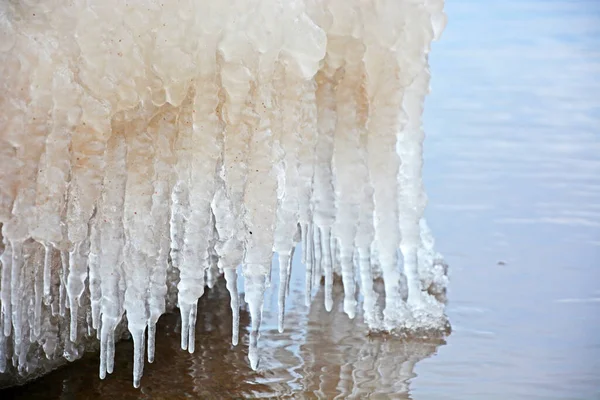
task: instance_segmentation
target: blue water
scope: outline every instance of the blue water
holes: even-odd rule
[[[415,399],[600,399],[600,183],[600,1],[456,1],[446,3],[449,24],[440,42],[434,43],[431,56],[432,90],[425,107],[426,150],[425,182],[430,201],[426,216],[437,238],[437,246],[452,267],[448,312],[455,330],[436,356],[418,363],[411,387]]]

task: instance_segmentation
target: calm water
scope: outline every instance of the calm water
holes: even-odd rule
[[[195,355],[180,351],[177,316],[162,317],[155,364],[146,365],[140,391],[131,387],[132,344],[124,341],[117,350],[115,373],[104,381],[97,379],[98,359],[93,355],[23,388],[0,393],[0,398],[77,399],[147,399],[271,397],[298,398],[348,398],[452,399],[600,399],[600,193],[600,4],[596,1],[515,0],[490,1],[447,0],[449,24],[440,42],[434,44],[431,62],[433,91],[426,103],[425,126],[427,132],[425,180],[429,196],[428,221],[452,270],[448,312],[454,331],[444,342],[369,337],[359,318],[351,322],[341,311],[341,288],[337,286],[334,312],[326,313],[321,292],[309,311],[303,304],[303,276],[296,267],[284,334],[276,332],[276,296],[268,297],[261,343],[263,354],[258,373],[248,369],[246,342],[234,349],[230,344],[231,329],[227,295],[222,286],[202,299]],[[242,313],[242,324],[247,330],[248,314]]]

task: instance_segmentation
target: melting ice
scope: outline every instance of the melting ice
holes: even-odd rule
[[[293,251],[298,246],[306,273],[306,304],[310,304],[314,286],[325,282],[325,308],[331,310],[334,273],[342,276],[345,314],[354,319],[360,299],[368,325],[375,331],[433,331],[445,329],[444,302],[447,272],[422,217],[426,201],[421,178],[423,133],[421,126],[422,103],[429,87],[428,55],[431,41],[440,35],[445,22],[442,0],[244,0],[159,2],[147,0],[77,0],[70,2],[0,2],[0,188],[1,264],[0,372],[14,367],[22,375],[34,374],[47,360],[80,358],[87,342],[100,340],[100,378],[113,371],[115,345],[125,324],[134,341],[134,385],[139,387],[145,357],[153,361],[157,319],[176,305],[182,316],[181,348],[193,352],[198,300],[221,274],[226,278],[233,312],[233,344],[238,342],[240,295],[237,288],[238,273],[244,274],[244,298],[251,315],[249,361],[255,369],[259,360],[258,343],[264,291],[271,283],[271,261],[275,252],[279,260],[279,330],[285,329],[284,313]],[[373,280],[382,279],[385,286],[384,308],[378,306]]]

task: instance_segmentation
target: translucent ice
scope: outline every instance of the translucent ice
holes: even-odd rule
[[[0,187],[1,267],[0,370],[32,377],[64,356],[68,361],[80,357],[87,343],[100,341],[100,378],[113,371],[115,345],[125,320],[134,342],[134,386],[141,384],[146,341],[148,361],[153,362],[157,319],[177,305],[182,319],[181,348],[194,352],[198,300],[221,273],[226,277],[233,313],[233,345],[238,343],[240,296],[237,291],[238,270],[244,275],[245,297],[252,318],[249,357],[253,369],[259,362],[259,334],[264,291],[270,282],[273,253],[280,261],[279,327],[282,331],[293,251],[300,242],[306,275],[306,301],[310,304],[314,288],[324,277],[326,310],[331,310],[334,274],[342,275],[345,314],[354,319],[360,298],[367,323],[373,330],[444,330],[447,323],[444,313],[446,270],[422,217],[426,201],[421,178],[423,133],[421,123],[423,101],[429,87],[428,55],[431,41],[444,29],[443,0],[269,0],[179,1],[176,5],[151,1],[77,0],[69,2],[0,2]],[[372,282],[381,275],[385,285],[385,307],[380,311]]]

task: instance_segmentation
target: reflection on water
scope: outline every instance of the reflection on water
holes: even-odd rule
[[[432,91],[425,105],[425,184],[430,201],[426,215],[436,238],[437,247],[450,265],[449,305],[447,310],[454,332],[435,358],[427,359],[415,367],[419,376],[411,385],[415,399],[512,399],[600,399],[600,303],[596,301],[600,292],[600,4],[597,0],[505,0],[501,1],[447,0],[446,5],[449,23],[441,42],[434,44],[431,55]]]
[[[174,314],[162,316],[159,323],[159,335],[157,335],[155,360],[153,364],[146,364],[142,386],[139,390],[132,388],[133,352],[132,340],[117,344],[114,373],[103,381],[98,378],[99,357],[95,354],[91,354],[65,368],[56,371],[26,386],[0,392],[0,398],[49,399],[135,399],[226,398],[245,397],[255,394],[273,394],[267,385],[256,383],[257,374],[248,367],[246,359],[247,353],[246,346],[231,347],[231,313],[226,299],[228,295],[223,282],[208,291],[199,303],[199,308],[196,338],[196,352],[192,355],[180,350],[180,318]],[[240,316],[242,325],[247,326],[249,322],[249,314],[243,311]]]
[[[285,332],[278,335],[275,316],[270,311],[265,313],[267,327],[261,339],[263,346],[263,361],[261,366],[267,374],[259,381],[271,384],[276,382],[282,385],[279,394],[288,393],[292,398],[304,393],[323,398],[364,398],[370,395],[382,398],[410,399],[409,384],[414,375],[414,367],[417,362],[434,354],[439,346],[445,343],[441,338],[401,338],[384,335],[369,335],[360,312],[354,320],[350,320],[343,312],[343,288],[340,280],[333,288],[334,308],[330,313],[325,310],[323,289],[318,292],[308,313],[291,312],[286,322]],[[301,290],[301,276],[297,274],[297,291],[291,292],[292,310],[302,310],[303,294]],[[273,303],[267,305],[268,309],[276,310]],[[383,283],[378,291],[383,292]]]
[[[190,355],[179,348],[180,318],[172,314],[161,317],[155,363],[146,365],[141,390],[133,389],[131,381],[133,348],[130,341],[121,343],[117,349],[114,374],[102,381],[97,378],[98,360],[97,355],[91,355],[26,386],[1,392],[1,398],[52,399],[147,399],[275,397],[284,398],[363,398],[369,395],[384,398],[409,399],[409,383],[414,376],[414,367],[417,362],[433,354],[443,341],[417,338],[402,339],[385,336],[370,336],[360,317],[352,321],[342,312],[343,292],[341,281],[334,286],[334,311],[328,313],[324,307],[323,290],[318,293],[308,313],[303,312],[302,280],[298,279],[298,290],[291,293],[292,307],[302,311],[289,313],[285,332],[280,334],[276,327],[277,317],[269,312],[265,312],[266,327],[261,336],[262,359],[257,373],[249,368],[247,358],[247,334],[237,348],[231,345],[231,312],[228,306],[228,296],[223,280],[202,298],[199,305],[203,318],[198,320],[195,354]],[[241,328],[247,330],[249,319],[248,312],[241,312]]]

